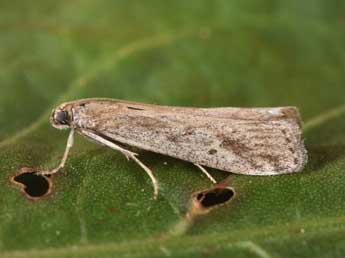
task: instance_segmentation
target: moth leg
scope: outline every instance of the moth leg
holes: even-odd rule
[[[112,149],[120,152],[129,160],[138,155],[137,153],[133,152],[132,152],[121,147],[110,141],[109,141],[102,137],[98,135],[87,130],[83,130],[82,128],[81,133],[84,135],[88,137],[99,144],[104,145]]]
[[[157,179],[154,176],[151,170],[139,160],[136,156],[138,154],[127,150],[121,147],[110,141],[109,141],[98,135],[86,130],[82,130],[82,133],[101,144],[102,144],[114,150],[120,151],[121,153],[125,155],[127,159],[131,159],[135,161],[141,168],[143,168],[150,178],[152,182],[154,190],[154,199],[157,199],[158,193],[159,192],[158,183]]]
[[[209,174],[205,168],[198,164],[194,163],[194,165],[198,167],[212,182],[212,183],[216,184],[218,182],[210,175],[212,174]]]
[[[41,171],[36,174],[43,175],[51,175],[56,173],[65,166],[66,160],[67,162],[68,155],[74,143],[74,130],[72,127],[67,141],[67,143],[66,148],[62,159],[59,165],[59,166],[52,170],[48,171]]]
[[[158,183],[157,179],[155,178],[151,170],[138,159],[134,156],[130,158],[132,158],[138,165],[142,167],[149,176],[152,182],[154,190],[154,199],[157,199],[158,194],[159,190]]]

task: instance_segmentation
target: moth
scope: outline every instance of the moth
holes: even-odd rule
[[[158,183],[151,170],[139,160],[138,154],[129,150],[123,146],[131,146],[148,151],[162,154],[193,163],[214,183],[216,182],[203,166],[234,173],[249,175],[276,175],[302,171],[307,161],[307,153],[301,135],[301,128],[302,124],[297,107],[254,108],[235,108],[231,107],[203,108],[163,106],[112,99],[92,98],[63,103],[53,110],[50,119],[51,124],[57,129],[71,129],[64,155],[58,167],[52,170],[40,172],[43,174],[54,174],[64,167],[70,150],[73,145],[74,131],[95,142],[120,152],[129,160],[135,161],[148,175],[152,180],[155,199],[158,194]]]

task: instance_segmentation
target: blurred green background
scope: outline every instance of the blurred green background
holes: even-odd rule
[[[37,0],[33,1],[1,0],[0,6],[0,257],[160,257],[344,257],[345,253],[345,133],[345,0],[290,0],[250,0],[128,1],[112,0],[57,1]],[[51,109],[59,103],[85,97],[107,97],[167,105],[208,107],[223,106],[272,106],[295,105],[300,109],[305,125],[304,135],[309,154],[309,163],[301,174],[270,177],[250,177],[231,174],[229,180],[237,192],[236,198],[229,204],[197,219],[192,225],[183,224],[191,193],[209,187],[210,183],[196,168],[185,162],[146,152],[141,153],[142,160],[151,167],[160,182],[161,194],[158,201],[152,200],[152,189],[149,178],[132,162],[128,162],[120,154],[88,142],[81,137],[77,137],[75,147],[63,173],[54,178],[54,193],[40,202],[29,201],[7,180],[23,166],[50,168],[58,162],[64,149],[67,134],[51,127],[48,120]],[[209,170],[219,181],[230,174],[216,170]]]

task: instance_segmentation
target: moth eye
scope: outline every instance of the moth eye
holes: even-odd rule
[[[67,111],[60,110],[55,113],[54,119],[57,124],[68,125],[69,123],[69,116]]]

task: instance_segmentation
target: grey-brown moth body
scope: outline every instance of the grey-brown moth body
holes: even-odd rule
[[[145,150],[159,153],[197,164],[230,172],[249,175],[272,175],[297,172],[302,170],[307,161],[307,153],[301,137],[301,122],[298,110],[294,107],[260,108],[194,108],[163,106],[154,105],[111,99],[96,99],[79,100],[62,104],[54,110],[51,119],[52,125],[60,129],[70,128],[95,141],[110,147],[120,143],[136,147]]]

